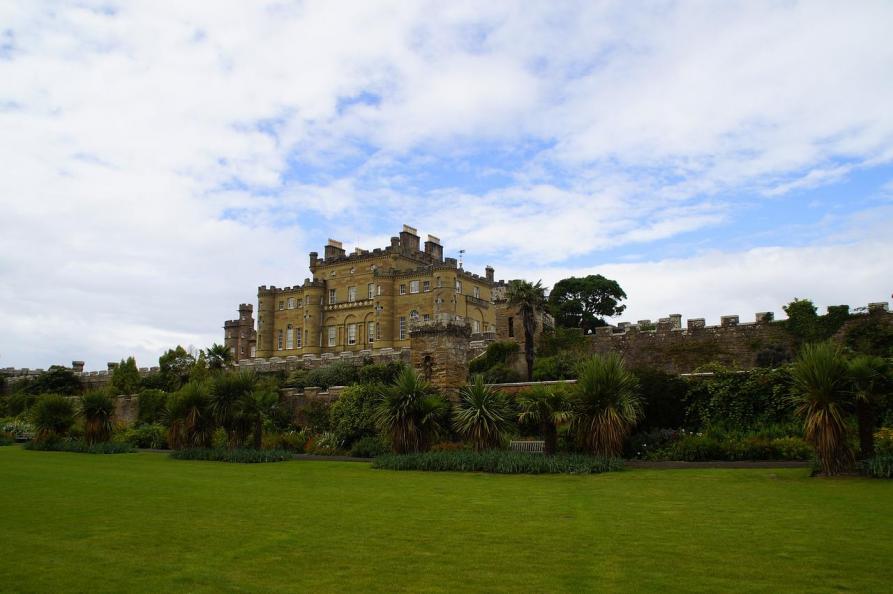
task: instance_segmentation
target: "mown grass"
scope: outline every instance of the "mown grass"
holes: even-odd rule
[[[863,478],[810,479],[807,469],[633,470],[595,475],[506,475],[385,471],[363,463],[294,461],[277,464],[245,465],[173,460],[159,453],[93,456],[0,448],[0,527],[0,590],[17,592],[102,591],[376,591],[380,592],[457,591],[543,592],[548,591],[887,591],[893,578],[893,513],[893,482]]]

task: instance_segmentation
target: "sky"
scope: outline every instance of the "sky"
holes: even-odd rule
[[[84,359],[91,370],[133,354],[140,366],[156,365],[159,354],[177,344],[202,348],[223,340],[222,321],[236,317],[238,303],[255,303],[258,285],[294,286],[310,275],[307,255],[335,237],[349,249],[383,247],[406,223],[442,239],[447,257],[465,249],[465,269],[480,273],[491,264],[502,279],[524,278],[550,285],[564,277],[598,273],[617,280],[628,294],[626,313],[611,322],[654,319],[675,313],[717,324],[722,315],[776,311],[798,296],[820,306],[889,301],[893,290],[893,2],[767,2],[235,2],[129,1],[27,2],[0,0],[0,367],[42,367]]]

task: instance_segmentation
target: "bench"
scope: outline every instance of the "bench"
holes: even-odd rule
[[[510,441],[510,450],[517,452],[537,454],[543,454],[545,441]]]

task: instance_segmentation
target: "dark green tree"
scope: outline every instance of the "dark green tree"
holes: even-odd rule
[[[573,327],[580,328],[587,333],[597,326],[606,325],[604,318],[620,315],[627,307],[619,302],[628,297],[617,282],[600,275],[589,275],[581,278],[573,277],[562,280],[555,284],[549,296],[549,308],[558,325],[565,327]]]
[[[189,380],[190,373],[195,363],[195,358],[181,346],[178,345],[175,349],[170,349],[159,358],[159,362],[160,374],[163,379],[163,383],[168,391],[176,391]]]
[[[127,395],[136,393],[140,385],[140,375],[134,358],[129,356],[126,361],[122,360],[112,373],[111,384],[116,394],[123,394]]]
[[[206,351],[206,358],[209,369],[213,371],[224,369],[231,363],[233,358],[231,352],[226,346],[215,343]]]
[[[525,348],[525,357],[527,369],[527,381],[533,381],[534,350],[534,337],[537,325],[536,314],[544,309],[545,302],[544,289],[540,281],[533,283],[522,280],[512,280],[508,285],[506,293],[508,305],[517,308],[521,317],[524,330]]]

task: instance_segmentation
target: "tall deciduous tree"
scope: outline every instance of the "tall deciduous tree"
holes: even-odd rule
[[[576,327],[588,332],[598,326],[606,325],[604,318],[620,315],[627,306],[619,304],[627,296],[617,281],[606,278],[601,275],[589,275],[581,278],[572,277],[559,281],[553,288],[549,297],[549,308],[558,325],[566,327]]]
[[[507,301],[509,305],[517,308],[521,317],[524,330],[525,346],[525,357],[527,369],[527,380],[532,382],[533,376],[534,350],[534,337],[537,325],[536,314],[544,309],[545,302],[544,289],[540,281],[533,283],[522,280],[514,280],[509,283],[506,293]]]
[[[122,360],[112,373],[111,382],[112,386],[117,394],[134,394],[139,388],[141,379],[134,357],[128,357],[126,361]]]

